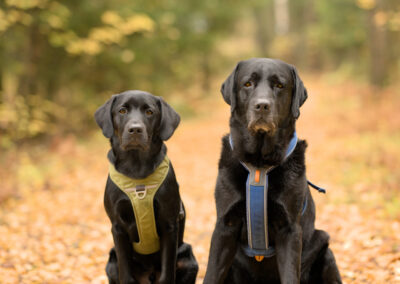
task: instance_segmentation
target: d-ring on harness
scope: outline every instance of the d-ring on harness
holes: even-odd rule
[[[245,254],[250,257],[255,257],[256,260],[260,262],[266,257],[270,257],[275,255],[275,248],[269,245],[268,234],[268,210],[267,206],[268,202],[268,175],[277,165],[264,168],[257,168],[248,163],[241,161],[240,162],[249,173],[246,183],[246,215],[248,238],[248,246],[243,247]],[[284,160],[286,160],[291,155],[295,148],[298,140],[296,132],[294,132],[293,136],[289,143]],[[303,215],[307,207],[307,199],[305,199],[303,204],[302,215]],[[325,190],[314,185],[309,182],[308,183],[319,191],[325,193]],[[229,140],[232,150],[233,148],[233,144],[232,137],[229,135]]]

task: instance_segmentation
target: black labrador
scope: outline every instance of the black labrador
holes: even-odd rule
[[[223,84],[221,90],[224,99],[231,107],[230,134],[222,138],[222,151],[219,163],[219,171],[215,193],[217,212],[217,222],[213,233],[207,270],[204,284],[230,283],[341,283],[340,275],[332,252],[329,248],[329,236],[326,232],[314,229],[315,207],[307,182],[305,171],[305,150],[308,144],[303,140],[299,140],[291,155],[285,159],[285,152],[295,133],[295,123],[300,114],[299,109],[307,97],[307,92],[294,67],[279,60],[263,58],[255,58],[239,62],[232,73]],[[260,168],[271,166],[277,166],[269,174],[268,180],[267,217],[267,228],[270,244],[275,250],[275,254],[259,261],[245,253],[245,248],[248,243],[246,220],[246,180],[249,174],[241,162]]]
[[[104,198],[104,206],[112,225],[112,233],[115,247],[111,250],[106,270],[110,283],[183,283],[188,284],[195,283],[198,267],[190,245],[183,242],[183,238],[185,222],[185,213],[179,192],[179,188],[171,163],[166,177],[154,197],[154,211],[156,223],[156,228],[160,241],[160,250],[155,253],[146,255],[137,253],[133,248],[132,243],[139,241],[138,231],[132,205],[127,195],[116,186],[109,176],[107,180]],[[102,130],[105,137],[109,138],[111,143],[111,149],[108,154],[108,158],[118,172],[133,179],[142,179],[150,175],[164,159],[167,151],[164,142],[170,138],[180,122],[180,116],[162,98],[142,91],[127,91],[113,96],[95,112],[95,120]]]

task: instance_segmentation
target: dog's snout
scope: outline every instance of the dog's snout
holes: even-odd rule
[[[261,100],[257,100],[254,105],[254,109],[259,112],[268,112],[270,109],[270,102],[267,100],[263,100],[259,99]]]
[[[128,133],[133,135],[136,134],[142,134],[144,129],[143,126],[137,125],[130,125],[128,129]]]

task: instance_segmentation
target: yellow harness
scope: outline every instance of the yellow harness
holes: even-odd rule
[[[133,179],[118,172],[110,162],[109,167],[109,175],[111,179],[129,198],[133,208],[139,236],[139,242],[133,242],[133,249],[138,253],[147,255],[157,252],[160,248],[160,243],[157,231],[156,226],[153,202],[155,194],[168,174],[170,161],[166,155],[165,158],[153,173],[143,179]]]

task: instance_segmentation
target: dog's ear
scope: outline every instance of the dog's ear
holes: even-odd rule
[[[160,121],[160,125],[159,129],[160,133],[160,138],[164,141],[168,140],[171,137],[175,130],[178,126],[180,122],[180,117],[178,113],[167,103],[160,97],[159,96],[160,117],[161,115]]]
[[[220,90],[226,103],[230,105],[231,107],[231,112],[233,112],[236,106],[237,92],[236,81],[237,75],[236,75],[239,68],[239,66],[241,62],[239,62],[236,66],[232,73],[231,73],[222,85]]]
[[[300,113],[300,108],[306,100],[308,96],[307,91],[303,84],[302,80],[301,80],[295,67],[291,65],[292,69],[293,83],[294,84],[292,94],[292,98],[291,109],[293,117],[296,119],[299,117]]]
[[[95,120],[98,125],[102,130],[105,137],[110,138],[113,136],[114,131],[112,115],[112,107],[118,95],[113,95],[109,100],[96,110],[94,117],[95,117]]]

